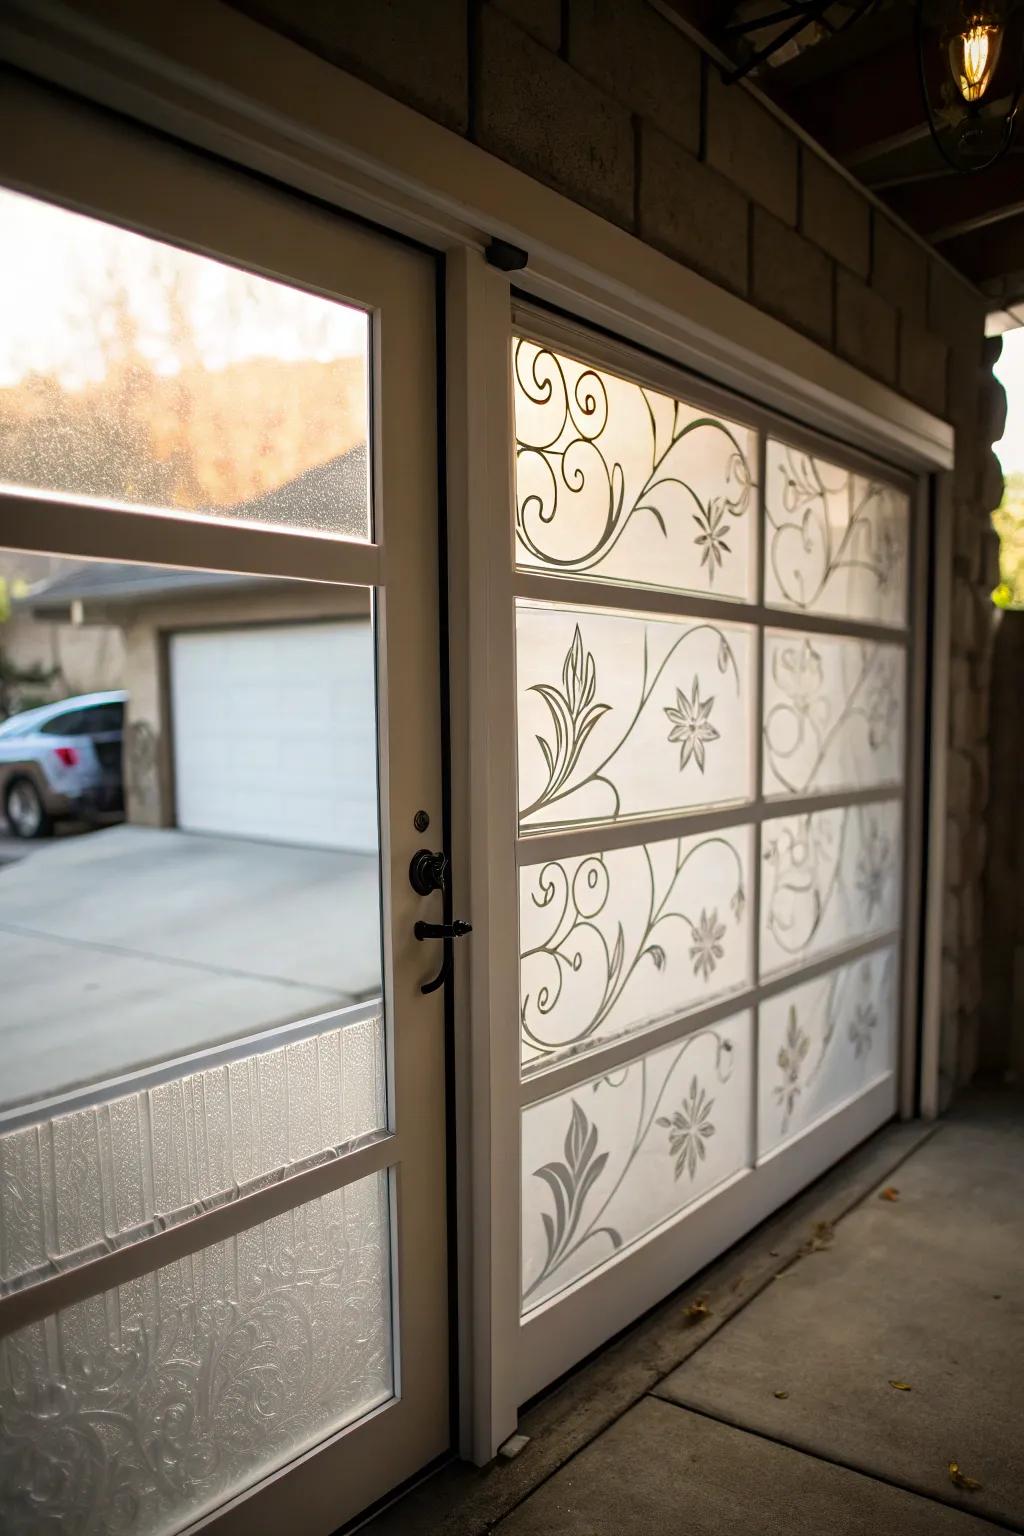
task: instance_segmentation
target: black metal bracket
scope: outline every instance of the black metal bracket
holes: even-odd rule
[[[484,252],[487,263],[500,270],[507,272],[523,270],[528,265],[529,256],[526,250],[496,237],[492,237]]]
[[[439,989],[446,981],[450,972],[452,953],[451,946],[454,939],[464,937],[472,932],[472,925],[457,919],[449,923],[434,923],[423,921],[417,921],[414,926],[414,936],[419,942],[431,939],[442,939],[444,943],[443,958],[441,968],[436,976],[430,981],[421,985],[420,990],[422,994],[429,994]]]

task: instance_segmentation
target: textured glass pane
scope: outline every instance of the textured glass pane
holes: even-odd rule
[[[803,963],[814,957],[898,927],[900,917],[902,812],[899,802],[889,801],[766,820],[762,832],[760,967],[768,975]]]
[[[280,1175],[335,1155],[386,1124],[383,1022],[373,1013],[268,1050],[204,1068],[107,1102],[82,1108],[0,1135],[0,1289],[17,1278],[22,1282],[80,1263],[113,1245],[133,1240],[241,1194]]]
[[[602,1264],[749,1164],[753,1026],[749,1014],[740,1014],[525,1110],[522,1122],[523,1222],[523,1310],[527,1311]]]
[[[367,450],[369,325],[366,313],[0,188],[0,476],[0,485],[287,528],[365,540],[370,536]]]
[[[802,794],[900,783],[903,771],[905,687],[905,653],[901,648],[853,639],[768,630],[765,637],[764,718],[764,794]]]
[[[520,870],[521,1020],[522,1063],[528,1071],[711,1001],[751,982],[751,955],[749,905],[752,834],[748,827],[721,834],[674,839],[549,862]]]
[[[751,710],[753,689],[754,631],[747,626],[694,620],[661,620],[624,613],[517,602],[518,741],[520,824],[523,830],[647,816],[749,799],[752,792]]]
[[[909,528],[909,497],[888,484],[859,475],[770,437],[766,445],[765,534],[765,601],[770,605],[900,626],[906,619],[907,551]]]
[[[387,1175],[382,1172],[330,1194],[0,1340],[0,1525],[7,1536],[35,1536],[56,1531],[72,1536],[113,1532],[149,1536],[178,1530],[321,1439],[391,1398],[393,1392]]]
[[[885,949],[775,996],[759,1005],[759,1157],[767,1153],[893,1070],[895,1058],[898,968],[896,949]]]
[[[514,390],[516,439],[516,558],[520,566],[564,574],[752,599],[756,500],[757,433],[751,429],[526,339],[514,340]]]

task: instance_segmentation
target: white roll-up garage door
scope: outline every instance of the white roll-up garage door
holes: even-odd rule
[[[375,715],[373,654],[370,623],[363,619],[337,623],[270,626],[184,633],[172,636],[170,656],[173,743],[177,820],[182,829],[316,846],[371,851],[377,847]]]

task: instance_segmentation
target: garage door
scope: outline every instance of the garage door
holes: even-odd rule
[[[369,852],[377,847],[375,723],[370,623],[359,620],[340,623],[260,627],[176,634],[171,641],[172,710],[177,820],[182,829]]]

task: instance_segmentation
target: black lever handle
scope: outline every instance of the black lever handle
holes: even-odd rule
[[[452,923],[433,923],[422,921],[417,921],[414,926],[414,935],[417,940],[421,941],[429,939],[443,939],[447,940],[464,936],[472,932],[472,925],[463,921],[455,919]]]
[[[446,884],[448,864],[447,858],[443,852],[433,852],[423,847],[414,854],[410,863],[409,874],[410,884],[419,896],[426,896],[437,890],[443,890]]]
[[[472,925],[457,919],[449,923],[433,923],[420,920],[414,924],[414,936],[419,941],[430,939],[442,939],[444,943],[444,954],[441,967],[437,975],[430,981],[421,985],[421,994],[429,994],[439,989],[446,981],[449,973],[451,961],[451,944],[453,939],[462,937],[472,932]]]

